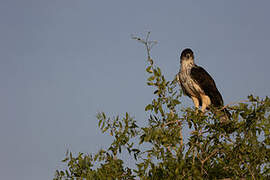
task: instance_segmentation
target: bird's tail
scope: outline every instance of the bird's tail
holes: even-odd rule
[[[228,123],[230,121],[231,117],[231,113],[225,108],[221,110],[220,119],[220,123]]]

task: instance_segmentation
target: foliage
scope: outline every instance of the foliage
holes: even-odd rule
[[[267,179],[270,175],[270,134],[269,130],[270,126],[270,100],[268,97],[264,98],[255,97],[250,95],[247,102],[228,107],[232,116],[229,123],[220,123],[219,117],[210,112],[202,113],[190,108],[180,110],[181,93],[175,79],[171,81],[166,80],[160,68],[156,66],[150,56],[150,50],[156,41],[149,41],[149,32],[145,40],[135,37],[133,38],[144,44],[147,50],[147,58],[148,64],[146,71],[149,76],[147,80],[147,84],[154,89],[154,99],[144,108],[149,116],[148,121],[148,125],[144,127],[139,127],[134,119],[127,113],[122,117],[118,116],[113,118],[107,117],[105,113],[98,113],[97,117],[101,131],[108,133],[114,138],[108,149],[103,149],[95,154],[89,154],[79,153],[76,157],[70,152],[67,153],[66,158],[62,161],[67,164],[67,170],[56,170],[55,179],[95,179],[99,180],[108,179],[197,179],[222,179],[226,178],[237,179],[241,178],[252,179]],[[134,168],[126,167],[123,160],[118,156],[124,151],[128,152],[129,157],[134,164]],[[183,140],[182,127],[187,124],[191,132],[186,143]]]

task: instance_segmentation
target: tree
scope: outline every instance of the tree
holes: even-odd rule
[[[149,76],[147,80],[147,85],[153,88],[154,99],[144,108],[148,115],[148,125],[144,127],[139,127],[134,119],[127,113],[123,116],[112,117],[107,117],[104,112],[97,114],[100,129],[104,133],[108,133],[113,137],[113,141],[107,149],[101,149],[98,153],[88,154],[80,153],[77,155],[67,151],[66,157],[63,161],[67,166],[65,170],[57,170],[55,174],[55,179],[95,179],[99,180],[108,179],[207,179],[266,179],[270,177],[270,134],[269,130],[270,126],[270,101],[269,97],[261,98],[249,95],[247,101],[228,105],[225,108],[229,108],[232,115],[230,122],[225,123],[221,123],[219,117],[210,111],[203,113],[199,112],[192,108],[180,109],[182,92],[180,91],[175,78],[171,81],[166,80],[160,68],[156,66],[150,55],[150,50],[156,42],[149,40],[149,32],[144,40],[135,36],[132,38],[146,45],[148,66],[146,70]],[[119,154],[123,153],[123,150],[127,151],[129,156],[134,160],[134,168],[124,166],[124,160],[119,158]],[[183,140],[182,129],[185,123],[192,131],[186,143]]]

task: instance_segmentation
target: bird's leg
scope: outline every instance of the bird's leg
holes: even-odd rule
[[[201,95],[202,105],[201,111],[204,112],[207,107],[211,104],[211,101],[209,97],[205,95]]]
[[[199,106],[199,102],[198,98],[197,98],[193,96],[191,97],[192,99],[196,109],[196,114],[198,111]]]

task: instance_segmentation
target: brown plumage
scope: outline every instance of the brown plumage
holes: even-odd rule
[[[196,65],[194,62],[194,55],[191,49],[188,48],[183,50],[181,54],[180,61],[181,66],[179,74],[177,75],[178,79],[178,81],[185,95],[186,95],[192,99],[196,108],[199,108],[200,105],[203,112],[211,105],[217,108],[221,108],[223,105],[223,100],[221,95],[216,86],[215,82],[208,72],[201,67]],[[224,112],[230,116],[228,111],[224,108]]]

